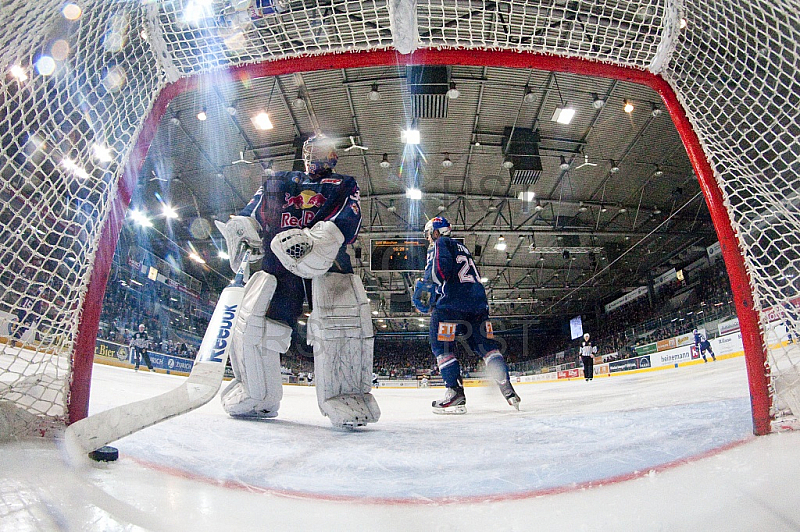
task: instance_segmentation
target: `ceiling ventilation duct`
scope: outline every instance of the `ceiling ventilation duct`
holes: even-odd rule
[[[524,128],[513,128],[507,127],[504,131],[503,141],[504,155],[509,158],[513,164],[511,171],[511,185],[533,185],[540,179],[542,171],[542,165],[539,153],[540,136],[538,131]]]
[[[449,78],[447,66],[408,66],[406,70],[407,82],[410,94],[412,115],[413,118],[447,118],[448,102],[447,92],[449,88]]]

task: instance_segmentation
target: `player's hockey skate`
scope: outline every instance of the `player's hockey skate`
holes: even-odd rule
[[[499,384],[501,392],[507,401],[509,405],[513,407],[517,410],[519,410],[519,403],[521,402],[521,398],[516,393],[513,387],[510,382],[507,380]]]
[[[354,429],[358,427],[364,426],[369,423],[377,422],[380,416],[380,411],[374,397],[369,393],[364,394],[345,394],[333,397],[325,401],[320,408],[323,414],[329,418],[334,427],[346,429]]]
[[[432,411],[437,414],[466,414],[466,399],[463,387],[459,387],[457,388],[447,388],[446,390],[445,397],[441,400],[432,402]]]

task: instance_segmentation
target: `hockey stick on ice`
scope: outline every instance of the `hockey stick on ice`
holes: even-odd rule
[[[74,456],[91,452],[107,444],[145,428],[200,407],[216,396],[223,378],[230,344],[230,333],[243,298],[246,272],[251,251],[246,249],[233,283],[224,289],[213,313],[190,374],[181,386],[164,394],[100,412],[71,424],[65,431],[65,442],[69,455]]]

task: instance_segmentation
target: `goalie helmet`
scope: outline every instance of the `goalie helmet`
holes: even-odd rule
[[[328,171],[332,171],[338,161],[338,155],[335,150],[335,143],[324,135],[320,134],[308,138],[303,145],[303,156],[306,172],[310,175],[320,175]]]
[[[451,233],[451,226],[449,222],[443,217],[434,217],[427,222],[424,229],[425,236],[427,237],[432,234],[437,229],[441,235],[446,236]]]
[[[583,335],[584,341],[588,341],[590,337],[589,333],[586,333]]]

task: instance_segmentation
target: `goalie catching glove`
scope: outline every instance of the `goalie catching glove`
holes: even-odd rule
[[[419,312],[426,313],[430,312],[436,301],[436,296],[435,287],[432,283],[421,280],[416,280],[414,292],[412,298],[412,302],[414,306]]]
[[[246,247],[251,250],[249,262],[258,262],[263,258],[262,241],[261,237],[259,233],[260,227],[258,223],[254,218],[246,216],[232,216],[227,223],[215,221],[215,225],[225,238],[227,250],[232,270],[237,272],[241,263]]]
[[[311,228],[297,229],[289,229],[278,234],[272,239],[270,247],[286,269],[301,277],[310,279],[326,273],[333,263],[344,241],[344,235],[334,223],[329,221],[320,221]]]

